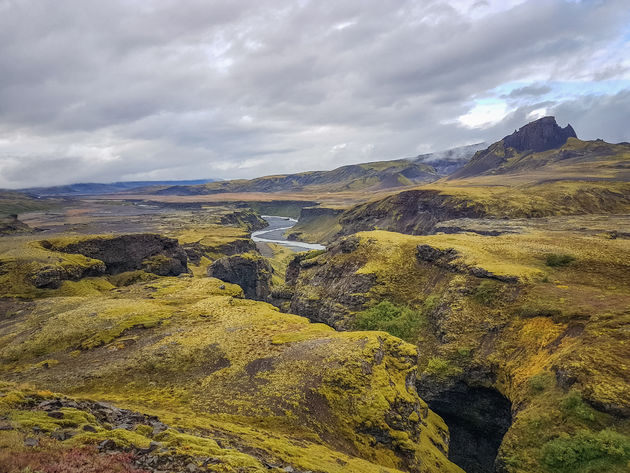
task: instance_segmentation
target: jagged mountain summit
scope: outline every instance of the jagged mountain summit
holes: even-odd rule
[[[555,117],[551,116],[547,116],[529,123],[513,133],[503,138],[504,146],[513,148],[521,152],[529,150],[536,152],[540,152],[559,147],[565,144],[569,137],[578,138],[575,132],[570,124],[563,128],[556,123]]]
[[[597,179],[628,180],[628,158],[630,147],[627,143],[612,144],[601,140],[585,141],[579,139],[570,124],[563,128],[558,125],[554,117],[545,117],[528,124],[485,149],[477,152],[467,164],[449,176],[447,180],[465,179],[499,175],[530,182],[552,179],[590,180]]]

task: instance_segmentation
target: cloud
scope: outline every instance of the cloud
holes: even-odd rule
[[[531,85],[512,90],[509,94],[502,97],[507,98],[512,98],[533,97],[537,97],[542,96],[552,91],[551,87],[547,85]]]
[[[528,115],[543,108],[575,126],[579,135],[626,140],[618,123],[620,92],[630,88],[630,63],[623,51],[627,50],[630,15],[624,0],[589,2],[523,0],[470,2],[459,0],[430,0],[423,2],[392,0],[313,1],[245,0],[188,1],[164,0],[129,1],[59,0],[54,2],[0,0],[0,187],[19,187],[83,181],[109,181],[138,178],[252,177],[266,174],[330,168],[367,159],[388,159],[499,138],[528,121]],[[576,84],[567,95],[562,84]],[[616,84],[605,91],[602,84]]]

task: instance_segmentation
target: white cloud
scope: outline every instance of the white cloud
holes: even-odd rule
[[[468,128],[485,128],[497,124],[507,116],[509,112],[506,102],[494,102],[492,103],[481,103],[476,105],[465,114],[458,117],[458,122]]]
[[[539,108],[531,111],[527,116],[528,119],[534,120],[547,116],[548,114],[547,108],[543,107]]]

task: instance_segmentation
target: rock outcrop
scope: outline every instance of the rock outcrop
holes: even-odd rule
[[[299,254],[288,265],[286,275],[286,284],[291,290],[290,312],[304,316],[315,322],[324,323],[340,330],[351,328],[353,323],[348,318],[351,313],[361,310],[369,299],[367,294],[377,281],[373,274],[361,274],[356,271],[366,263],[365,257],[353,253],[360,243],[358,238],[350,236],[340,240],[329,247],[325,253],[319,254],[315,252]]]
[[[269,296],[271,292],[271,280],[273,269],[267,260],[261,256],[255,253],[249,253],[245,254],[229,256],[221,258],[213,262],[208,268],[208,276],[214,277],[230,283],[239,285],[243,290],[245,297],[257,300],[266,300]]]
[[[327,243],[333,240],[340,228],[338,221],[339,216],[343,213],[342,209],[318,206],[302,208],[300,214],[297,224],[292,227],[286,238],[292,241],[323,242]]]
[[[6,217],[0,218],[0,235],[4,235],[20,233],[29,233],[33,231],[31,227],[19,220],[17,214],[12,214]]]
[[[245,228],[249,231],[254,231],[262,229],[266,227],[269,224],[256,213],[250,210],[239,210],[241,211],[236,211],[225,214],[220,217],[219,222],[222,225],[230,225],[241,226]]]
[[[187,243],[182,245],[182,246],[186,253],[190,262],[194,264],[199,264],[202,258],[210,253],[212,253],[229,256],[249,252],[257,251],[255,243],[249,238],[236,238],[231,241],[218,245],[207,245],[202,242]]]
[[[41,243],[44,248],[65,253],[80,254],[89,258],[102,261],[105,265],[105,272],[109,274],[115,274],[127,271],[142,270],[163,276],[175,276],[187,271],[187,258],[186,253],[176,240],[155,234],[128,234],[130,235],[83,237],[75,241],[53,240],[42,241]]]

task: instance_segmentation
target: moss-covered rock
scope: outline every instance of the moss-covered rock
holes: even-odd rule
[[[323,313],[327,322],[341,328],[384,328],[401,335],[395,316],[405,307],[423,317],[415,338],[420,354],[417,387],[422,397],[451,423],[454,448],[480,452],[488,447],[473,443],[480,431],[495,431],[499,435],[497,467],[506,472],[548,472],[544,452],[570,451],[571,445],[556,440],[586,430],[591,437],[608,428],[627,436],[629,424],[627,329],[630,318],[630,239],[612,239],[585,232],[536,230],[524,233],[489,236],[466,234],[415,236],[379,231],[360,233],[329,248],[306,265],[302,255],[290,265],[287,280],[293,290],[292,308],[315,321]],[[571,264],[550,266],[547,262],[549,254],[571,254]],[[612,465],[599,457],[597,461],[579,466],[594,471],[608,471],[599,465]],[[508,409],[492,410],[487,406],[499,406],[504,399]],[[504,430],[491,425],[509,427],[501,443]],[[465,411],[478,412],[472,420]],[[481,457],[476,465],[485,464],[487,457]],[[358,280],[370,282],[356,286]]]
[[[46,240],[41,243],[44,248],[55,251],[66,253],[80,254],[90,258],[100,260],[105,264],[107,273],[112,274],[142,269],[162,276],[177,275],[187,271],[187,258],[186,253],[179,245],[177,240],[154,234],[128,234],[130,235],[106,236],[89,236],[61,239],[54,239]]]
[[[241,455],[257,452],[253,461],[314,471],[461,471],[447,460],[448,433],[442,420],[430,411],[415,391],[416,348],[383,332],[340,333],[297,316],[281,313],[268,304],[242,299],[241,288],[212,278],[162,278],[125,287],[98,298],[50,298],[26,304],[10,318],[0,344],[0,377],[15,382],[27,382],[39,389],[51,389],[159,416],[161,422],[184,431],[167,430],[158,436],[131,424],[126,434],[117,428],[102,434],[105,424],[93,426],[98,432],[76,434],[74,440],[141,443],[142,449],[152,441],[169,443],[179,452],[208,457],[218,448],[215,443],[228,445]],[[36,422],[58,422],[38,417]],[[48,430],[57,430],[48,424],[41,424]]]

